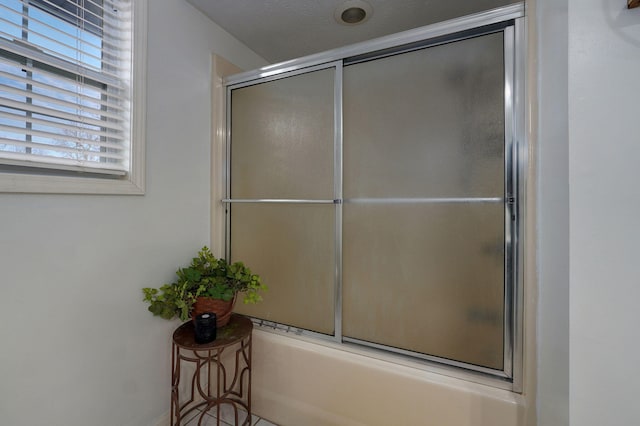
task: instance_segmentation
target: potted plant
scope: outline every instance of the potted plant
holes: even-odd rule
[[[177,317],[184,321],[203,312],[216,312],[218,327],[224,326],[228,322],[238,293],[244,293],[244,303],[256,303],[263,300],[259,292],[268,288],[261,281],[259,276],[255,274],[241,262],[230,264],[224,259],[217,259],[205,245],[198,253],[197,257],[193,258],[189,266],[185,268],[179,268],[176,272],[177,280],[170,284],[166,284],[158,288],[143,288],[144,300],[150,304],[148,310],[154,314],[166,319]]]

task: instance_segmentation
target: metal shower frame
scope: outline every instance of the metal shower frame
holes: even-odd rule
[[[418,358],[429,368],[441,371],[444,364],[446,374],[518,392],[522,390],[523,350],[524,225],[527,158],[528,153],[525,126],[525,70],[526,48],[524,4],[518,3],[428,26],[264,67],[225,78],[227,119],[225,186],[225,198],[221,201],[228,207],[235,203],[335,204],[335,335],[327,335],[267,321],[256,319],[256,324],[348,346],[369,347],[374,355],[379,349],[396,353],[406,360]],[[343,131],[342,112],[342,69],[344,65],[443,44],[500,31],[504,34],[505,182],[505,198],[487,199],[459,199],[454,202],[504,202],[505,230],[504,367],[499,370],[389,347],[342,336],[342,207],[344,202],[342,191],[342,135]],[[328,68],[335,68],[334,93],[334,199],[232,199],[230,190],[231,90]],[[230,254],[230,215],[227,207],[225,250],[228,259]],[[443,200],[430,198],[418,202],[439,202]]]

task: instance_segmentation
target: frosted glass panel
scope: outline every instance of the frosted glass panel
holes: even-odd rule
[[[344,336],[497,369],[503,369],[504,269],[504,240],[503,205],[498,204],[437,205],[432,204],[404,205],[373,205],[347,204],[344,208],[343,308]]]
[[[268,198],[333,199],[334,117],[334,80],[335,70],[332,68],[232,90],[231,153],[231,195],[235,198],[259,199]]]
[[[231,260],[241,260],[260,276],[269,289],[264,295],[264,301],[256,305],[236,304],[236,311],[264,319],[332,335],[334,331],[334,234],[335,207],[331,205],[237,204],[231,207],[231,231],[232,241]]]
[[[407,197],[502,197],[504,192],[504,119],[503,34],[498,33],[344,67],[344,198]]]
[[[341,298],[342,312],[338,312],[344,337],[503,371],[505,338],[505,203],[477,198],[505,198],[505,89],[502,33],[497,33],[345,66],[343,77],[343,205],[259,203],[230,203],[231,260],[243,260],[270,286],[263,303],[255,305],[236,304],[236,311],[255,317],[330,335],[334,334],[336,297]],[[230,195],[232,199],[334,199],[334,69],[328,69],[232,90]],[[335,294],[336,246],[342,250],[342,294]],[[335,242],[335,209],[343,209],[343,229],[341,245]]]

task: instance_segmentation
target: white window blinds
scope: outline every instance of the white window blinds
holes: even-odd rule
[[[0,164],[12,167],[40,167],[105,174],[126,175],[129,171],[131,136],[132,58],[132,0],[0,0]]]

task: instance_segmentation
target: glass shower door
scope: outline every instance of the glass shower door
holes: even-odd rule
[[[344,223],[343,246],[343,333],[347,339],[373,345],[380,345],[501,370],[503,366],[505,302],[505,139],[503,33],[500,32],[344,66]]]
[[[262,303],[255,305],[236,304],[236,311],[267,320],[325,334],[334,334],[335,266],[334,145],[334,96],[335,68],[326,68],[235,89],[231,92],[231,108],[230,197],[235,201],[230,204],[231,261],[242,260],[270,286]]]

